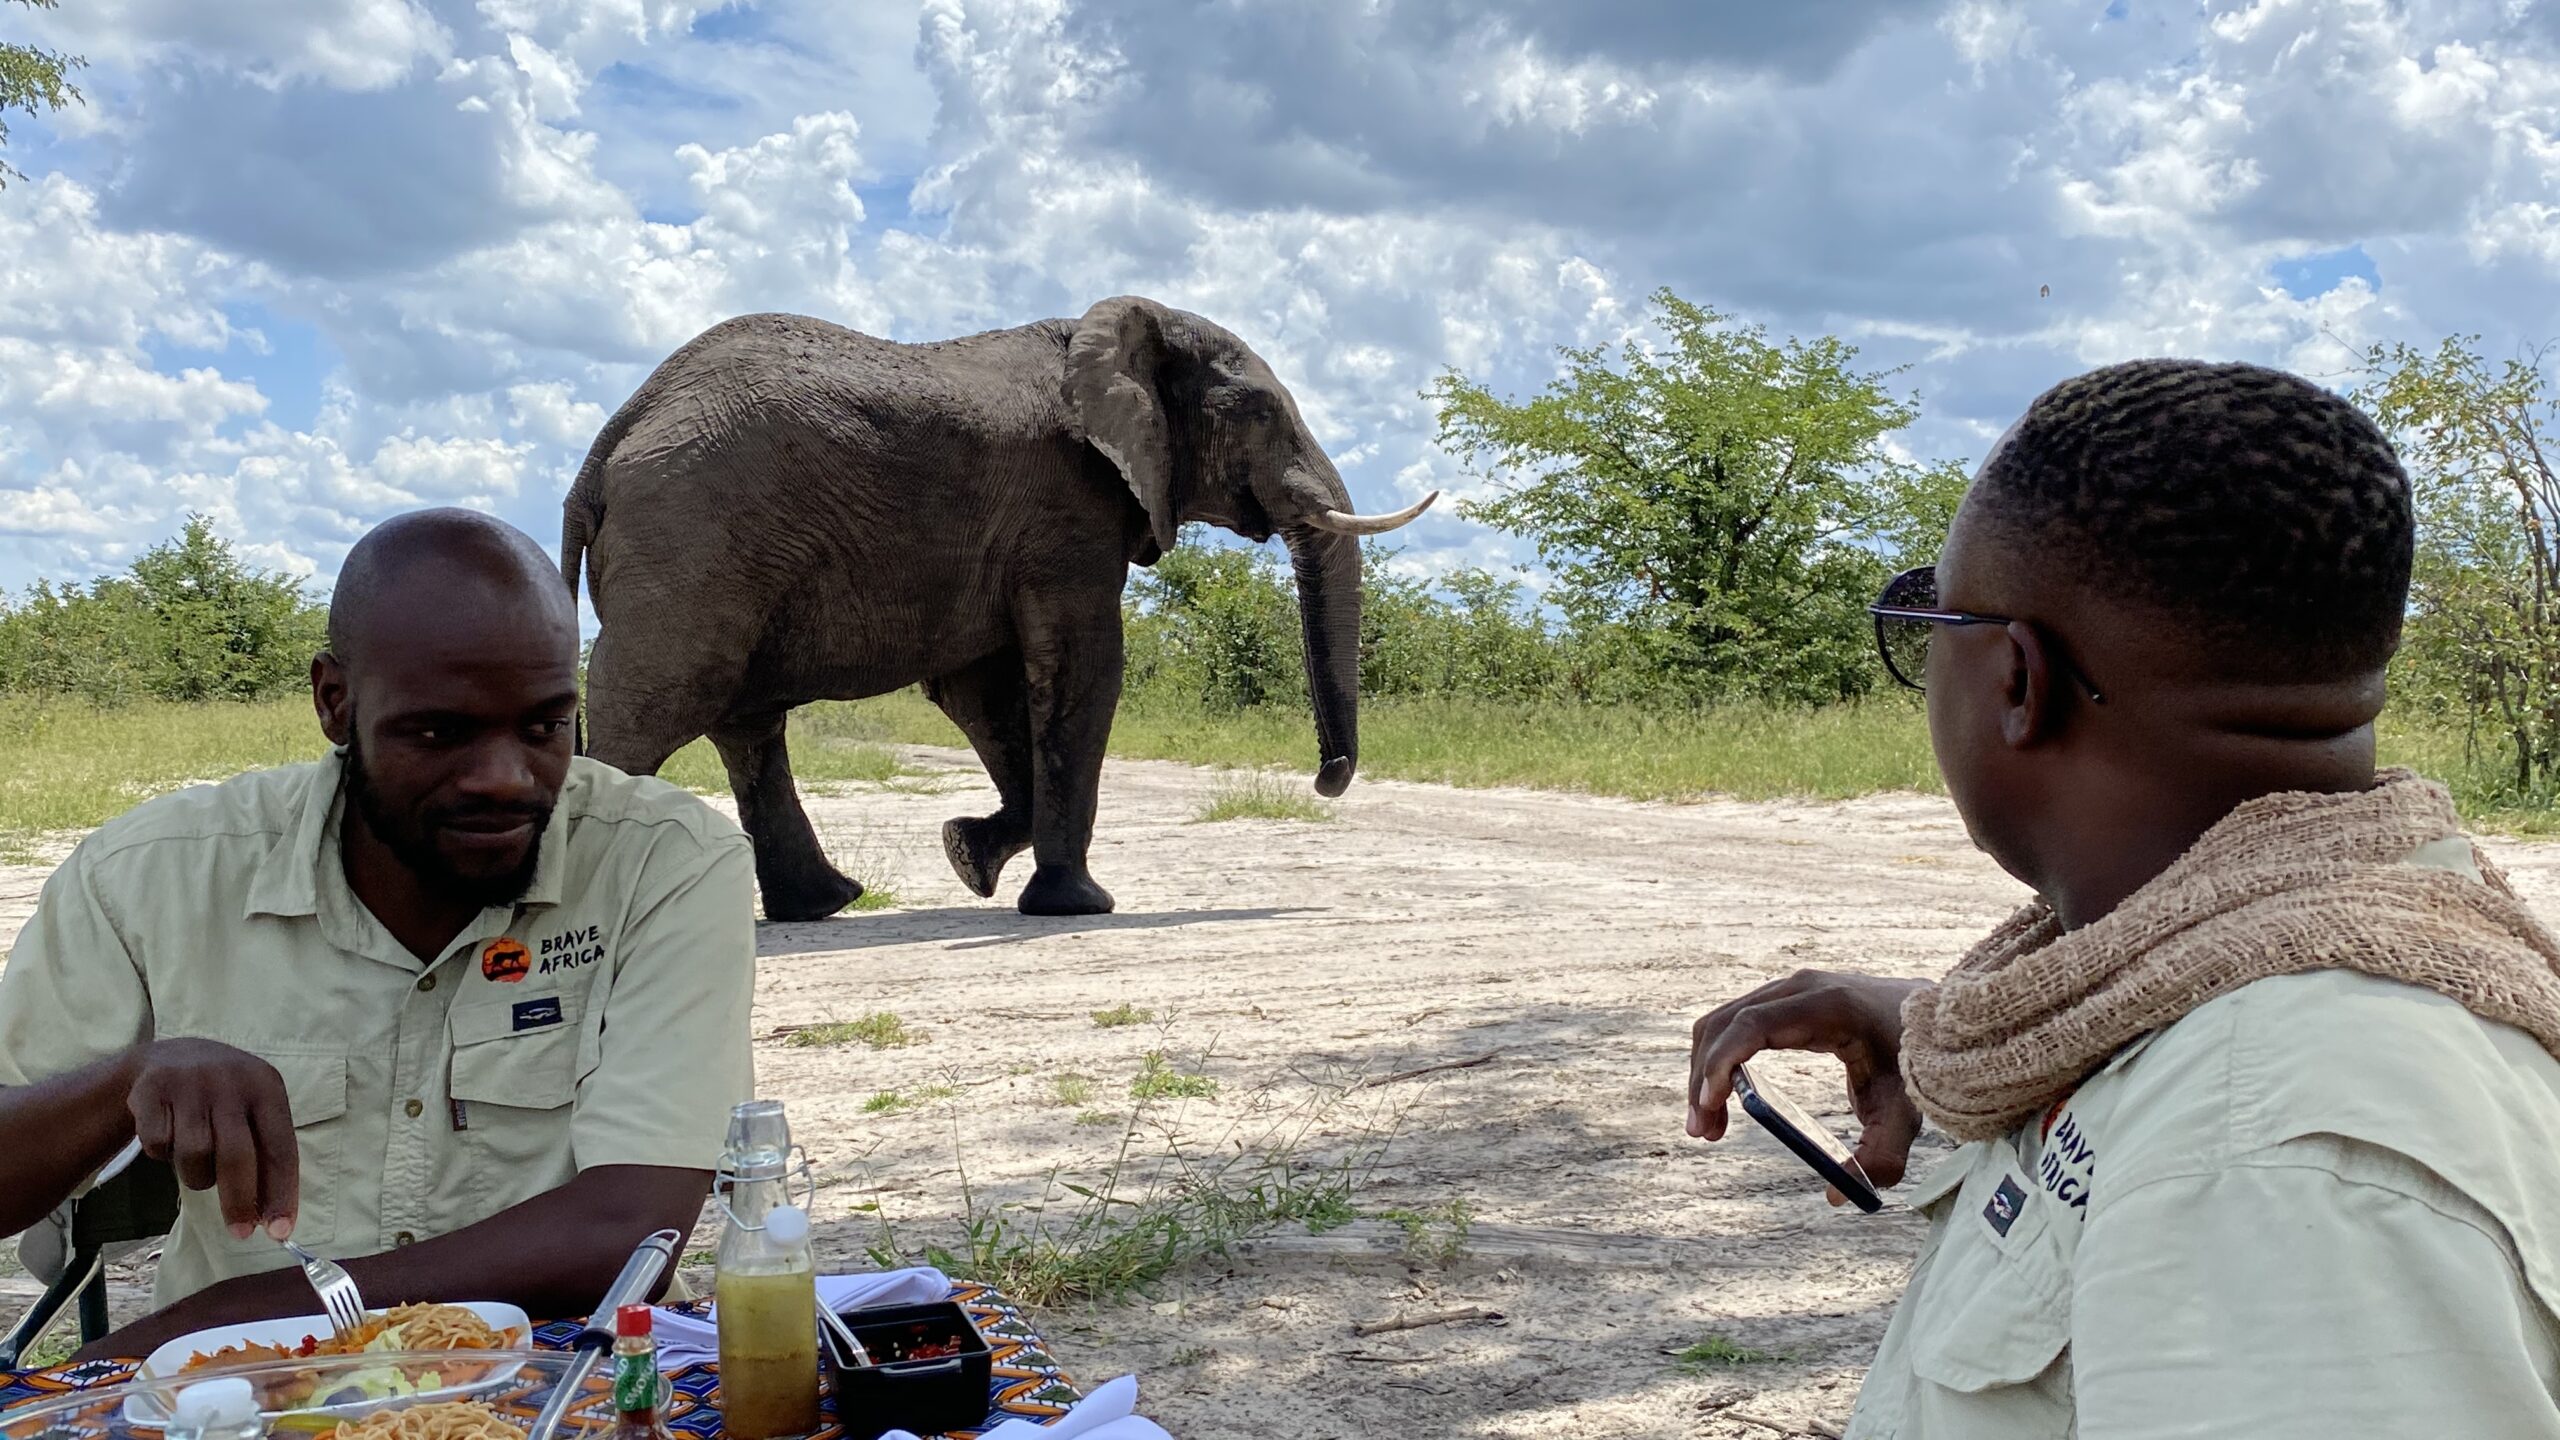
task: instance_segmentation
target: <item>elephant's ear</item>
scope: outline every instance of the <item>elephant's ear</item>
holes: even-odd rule
[[[1161,305],[1126,295],[1096,303],[1077,324],[1068,349],[1062,395],[1075,431],[1115,464],[1147,514],[1157,546],[1167,552],[1174,547],[1181,519],[1174,489],[1171,437],[1159,390],[1159,378],[1167,358]]]

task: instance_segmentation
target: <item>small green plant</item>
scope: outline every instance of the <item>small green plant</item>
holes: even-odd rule
[[[1472,1209],[1464,1199],[1453,1199],[1443,1206],[1428,1210],[1392,1209],[1380,1212],[1376,1218],[1396,1224],[1405,1232],[1407,1256],[1413,1260],[1443,1265],[1454,1263],[1466,1253],[1466,1243],[1471,1230]]]
[[[905,1247],[884,1213],[879,1243],[868,1249],[873,1263],[889,1268],[923,1261],[955,1277],[992,1286],[1032,1306],[1106,1302],[1137,1292],[1185,1265],[1225,1253],[1231,1245],[1294,1223],[1327,1228],[1354,1216],[1357,1190],[1383,1160],[1396,1128],[1357,1125],[1367,1139],[1327,1163],[1309,1164],[1300,1153],[1311,1130],[1332,1120],[1345,1092],[1323,1090],[1290,1104],[1270,1103],[1270,1090],[1259,1091],[1234,1128],[1198,1148],[1166,1129],[1161,1152],[1141,1152],[1139,1127],[1127,1126],[1108,1170],[1088,1184],[1052,1172],[1036,1198],[1008,1203],[984,1204],[971,1187],[965,1159],[959,1170],[964,1218],[953,1243]],[[1107,1113],[1089,1112],[1077,1122],[1121,1123]]]
[[[1205,1363],[1216,1356],[1218,1352],[1212,1348],[1200,1346],[1186,1348],[1172,1356],[1168,1363],[1171,1368],[1193,1368]]]
[[[866,888],[862,894],[856,898],[851,907],[854,913],[876,912],[896,908],[900,903],[899,898],[892,892],[882,888]]]
[[[863,1114],[885,1114],[896,1113],[911,1106],[913,1102],[896,1090],[874,1093],[862,1106]]]
[[[1677,1352],[1673,1358],[1683,1370],[1696,1371],[1773,1362],[1784,1358],[1775,1354],[1746,1348],[1724,1336],[1710,1335],[1699,1342]]]
[[[687,1267],[700,1267],[716,1265],[717,1259],[716,1251],[705,1249],[688,1251],[682,1258],[681,1265]]]
[[[1298,785],[1258,772],[1223,780],[1214,787],[1206,804],[1194,815],[1194,823],[1215,823],[1242,820],[1266,820],[1324,824],[1336,818],[1331,808],[1304,793]]]
[[[1125,1002],[1108,1010],[1099,1010],[1091,1013],[1092,1022],[1099,1028],[1112,1029],[1152,1023],[1156,1019],[1153,1009],[1136,1007]]]
[[[1118,1125],[1122,1122],[1122,1117],[1111,1112],[1098,1109],[1090,1109],[1079,1112],[1075,1117],[1073,1123],[1080,1127],[1102,1127]]]
[[[48,1368],[67,1363],[76,1352],[80,1344],[78,1327],[71,1324],[58,1324],[27,1349],[19,1362],[25,1369],[32,1370]]]
[[[833,1022],[809,1026],[792,1032],[786,1038],[786,1044],[796,1048],[828,1048],[859,1042],[874,1049],[903,1048],[923,1041],[927,1037],[892,1013],[873,1012],[851,1022]]]
[[[1055,1077],[1052,1088],[1055,1102],[1062,1107],[1080,1107],[1089,1103],[1095,1094],[1095,1083],[1088,1077],[1076,1074],[1068,1074]]]
[[[1218,1093],[1217,1081],[1208,1076],[1175,1070],[1161,1051],[1151,1051],[1145,1058],[1140,1073],[1130,1084],[1131,1097],[1143,1101],[1171,1099],[1213,1099]]]

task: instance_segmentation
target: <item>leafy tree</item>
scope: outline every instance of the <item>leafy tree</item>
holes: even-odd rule
[[[1292,583],[1267,550],[1183,545],[1132,578],[1126,610],[1128,691],[1174,698],[1215,711],[1306,704],[1302,632]],[[1370,698],[1446,696],[1509,700],[1546,698],[1558,694],[1566,666],[1563,649],[1515,583],[1477,570],[1460,571],[1433,582],[1396,574],[1388,563],[1395,552],[1371,545],[1365,558],[1361,691]]]
[[[325,644],[325,610],[290,576],[263,571],[240,560],[201,515],[191,515],[180,535],[144,553],[123,576],[100,579],[86,588],[39,582],[18,606],[0,605],[0,689],[77,696],[103,705],[148,697],[169,700],[255,699],[288,693],[305,682],[311,657]]]
[[[86,63],[81,57],[48,51],[34,46],[0,41],[0,146],[5,146],[8,136],[7,113],[14,109],[33,114],[39,110],[52,111],[83,99],[80,91],[65,78]],[[12,178],[24,179],[24,175],[0,160],[0,189]],[[53,9],[58,0],[13,0],[16,4],[39,9]]]
[[[1193,544],[1178,546],[1132,580],[1130,591],[1129,680],[1132,688],[1151,687],[1183,695],[1212,710],[1231,711],[1267,704],[1304,702],[1306,691],[1297,606],[1288,583],[1280,578],[1267,551]]]
[[[1428,395],[1439,404],[1439,441],[1502,486],[1495,498],[1463,505],[1460,513],[1533,542],[1558,582],[1553,597],[1578,635],[1591,698],[1703,701],[1745,695],[1800,702],[1853,698],[1876,683],[1863,610],[1896,560],[1934,554],[1966,479],[1956,466],[1912,464],[1887,444],[1916,414],[1884,388],[1889,375],[1855,370],[1856,348],[1833,337],[1780,343],[1664,289],[1653,297],[1665,346],[1625,345],[1613,368],[1603,348],[1565,349],[1566,372],[1532,400],[1511,402],[1452,371]]]
[[[129,582],[142,606],[155,618],[161,639],[155,659],[154,694],[170,700],[251,699],[292,690],[307,681],[310,660],[325,644],[325,610],[310,600],[300,582],[287,575],[259,570],[238,559],[205,516],[191,514],[180,536],[151,549],[133,563]]]
[[[2409,620],[2393,683],[2401,702],[2461,718],[2476,742],[2483,728],[2496,738],[2518,797],[2549,794],[2560,777],[2560,472],[2560,390],[2546,373],[2547,350],[2493,365],[2480,354],[2478,336],[2456,336],[2429,352],[2403,344],[2374,347],[2367,355],[2368,378],[2357,395],[2391,434],[2411,474],[2418,523]]]

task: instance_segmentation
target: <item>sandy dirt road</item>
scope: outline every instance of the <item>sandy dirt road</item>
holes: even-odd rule
[[[900,909],[762,929],[757,1021],[760,1089],[785,1098],[821,1172],[820,1239],[838,1268],[857,1267],[885,1217],[908,1245],[955,1237],[965,1182],[981,1206],[1059,1195],[1049,1177],[1095,1184],[1127,1142],[1133,1182],[1176,1140],[1195,1157],[1311,1121],[1300,1151],[1310,1162],[1361,1156],[1395,1133],[1354,1200],[1363,1211],[1439,1212],[1462,1201],[1476,1233],[1454,1259],[1265,1252],[1189,1268],[1128,1305],[1051,1310],[1040,1318],[1062,1361],[1086,1383],[1136,1371],[1146,1409],[1183,1440],[1414,1436],[1583,1437],[1770,1435],[1747,1414],[1817,1433],[1842,1422],[1921,1235],[1914,1216],[1832,1210],[1797,1162],[1737,1115],[1736,1139],[1708,1148],[1680,1133],[1687,1027],[1704,1008],[1800,967],[1931,975],[2024,895],[1970,847],[1944,801],[1894,796],[1846,804],[1641,805],[1573,796],[1361,782],[1326,823],[1192,821],[1222,778],[1175,765],[1112,764],[1093,860],[1120,913],[1087,920],[1025,920],[1009,908],[1027,856],[997,903],[975,900],[949,874],[935,835],[943,818],[992,806],[992,791],[963,753],[913,750],[925,778],[819,798],[810,807],[833,851],[894,888]],[[925,1037],[906,1048],[791,1048],[777,1031],[891,1011]],[[1152,1050],[1220,1082],[1218,1098],[1135,1106],[1128,1085]],[[2489,844],[2544,913],[2560,912],[2560,845]],[[1812,1059],[1775,1065],[1797,1094],[1846,1124],[1836,1071]],[[30,910],[43,870],[0,870],[0,940]],[[1322,1101],[1347,1082],[1491,1053],[1485,1064]],[[1712,1337],[1771,1358],[1685,1371],[1670,1354]],[[1354,1325],[1474,1307],[1503,1318],[1359,1336]],[[1123,1004],[1155,1010],[1155,1023],[1103,1029],[1090,1014]],[[895,1113],[866,1110],[875,1095],[951,1094]],[[1585,1244],[1542,1246],[1522,1230],[1569,1231]],[[1091,1098],[1061,1104],[1060,1077],[1089,1081]],[[1927,1136],[1915,1172],[1948,1147]]]

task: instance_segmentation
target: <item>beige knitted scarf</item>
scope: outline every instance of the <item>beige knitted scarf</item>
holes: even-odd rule
[[[2122,1046],[2179,1019],[2207,1001],[2263,978],[2341,967],[2417,985],[2455,999],[2477,1015],[2522,1029],[2560,1056],[2560,947],[2484,857],[2475,857],[2485,884],[2460,873],[2404,863],[2421,848],[2461,833],[2448,793],[2405,771],[2385,771],[2371,790],[2339,795],[2293,793],[2265,796],[2237,807],[2169,868],[2101,920],[2068,933],[2040,902],[2020,911],[1966,956],[1942,983],[1906,1000],[1901,1065],[1908,1091],[1923,1113],[1959,1140],[1997,1137],[2063,1098]]]

